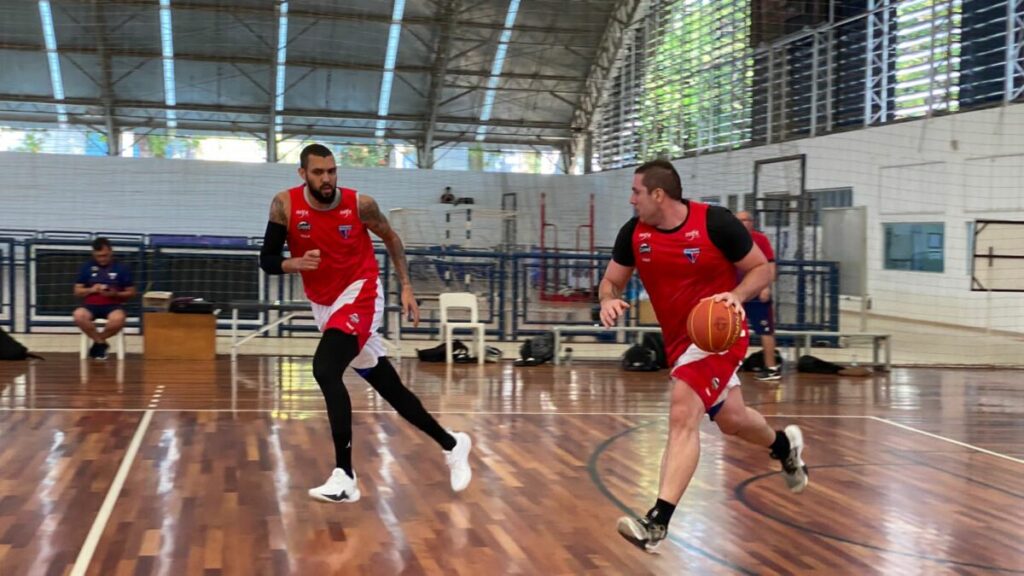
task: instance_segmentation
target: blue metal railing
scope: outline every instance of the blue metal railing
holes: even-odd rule
[[[595,327],[591,335],[599,339],[612,338],[596,326],[597,288],[609,258],[606,254],[535,252],[506,253],[440,248],[410,248],[406,252],[415,292],[421,299],[421,309],[432,310],[429,300],[441,292],[466,291],[480,296],[482,318],[490,338],[513,340],[543,332],[553,323]],[[300,281],[288,275],[272,280],[258,270],[258,238],[119,233],[104,235],[116,239],[118,257],[132,265],[138,290],[167,290],[217,301],[240,300],[305,300]],[[18,303],[15,270],[23,266],[25,329],[72,325],[71,313],[77,303],[72,294],[75,272],[90,255],[89,241],[99,235],[79,232],[13,230],[0,232],[0,325],[13,328]],[[776,302],[776,328],[788,330],[837,330],[839,321],[838,264],[833,262],[779,261]],[[379,245],[376,249],[387,306],[400,305],[398,284],[387,252]],[[418,328],[402,317],[399,328],[403,335],[437,334],[440,320],[425,313]],[[634,275],[624,296],[632,305],[626,316],[626,325],[640,325],[638,314],[642,285]],[[241,316],[243,325],[253,326],[267,321],[268,312],[250,312]],[[276,335],[316,330],[310,324],[280,325]],[[129,304],[129,325],[138,326],[142,308],[140,298]],[[173,271],[184,263],[189,270],[184,276]],[[391,315],[385,315],[385,329],[393,331]],[[227,327],[226,317],[218,325]]]
[[[15,250],[16,240],[12,238],[0,238],[0,271],[4,272],[0,276],[0,326],[6,327],[9,331],[13,331],[15,324],[15,295],[16,291],[15,274]]]

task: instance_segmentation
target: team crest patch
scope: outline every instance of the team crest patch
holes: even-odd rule
[[[652,252],[651,246],[647,243],[642,243],[639,247],[639,253],[644,254],[648,254]]]
[[[720,386],[720,381],[717,377],[713,377],[711,381],[712,389],[714,390],[718,390]]]
[[[700,253],[700,248],[686,248],[683,252],[686,257],[690,263],[696,263],[698,257]]]
[[[307,221],[300,221],[297,225],[297,229],[302,232],[307,232],[311,230],[311,224]]]
[[[341,235],[344,239],[349,239],[352,228],[352,225],[339,225],[338,230]]]

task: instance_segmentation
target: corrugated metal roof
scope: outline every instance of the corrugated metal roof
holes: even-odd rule
[[[288,135],[333,135],[354,140],[373,138],[393,2],[374,0],[290,0],[288,10],[288,36],[282,133]],[[405,8],[385,137],[415,142],[425,137],[435,103],[434,142],[474,140],[489,75],[509,5],[509,0],[408,0]],[[280,0],[171,0],[178,128],[266,134],[272,120]],[[50,0],[70,123],[104,126],[109,111],[115,125],[122,128],[151,127],[159,129],[166,121],[158,0]],[[571,122],[606,28],[619,0],[522,0],[512,32],[486,140],[505,143],[562,144],[572,136]],[[0,4],[0,122],[58,122],[37,1],[20,1]],[[447,44],[446,64],[442,67],[439,55]]]

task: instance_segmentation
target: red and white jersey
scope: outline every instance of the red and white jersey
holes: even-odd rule
[[[613,258],[619,264],[635,267],[645,288],[662,329],[669,364],[673,365],[691,343],[686,328],[688,314],[701,299],[719,293],[733,290],[737,285],[737,272],[733,263],[745,257],[752,247],[752,240],[740,222],[726,209],[688,200],[689,214],[681,225],[671,230],[661,230],[633,218],[620,231]]]
[[[775,256],[769,238],[762,232],[755,230],[750,233],[754,242],[761,250],[768,262],[775,262]]]
[[[359,218],[358,193],[353,189],[339,188],[340,200],[338,205],[328,210],[319,210],[312,207],[306,199],[303,185],[289,190],[291,209],[288,228],[288,245],[292,257],[300,257],[308,251],[315,249],[320,250],[321,262],[317,270],[301,272],[305,293],[311,302],[330,307],[348,287],[361,280],[374,285],[379,275],[379,268],[368,230]]]

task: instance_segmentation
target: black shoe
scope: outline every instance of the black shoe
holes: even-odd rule
[[[619,519],[617,528],[620,535],[642,550],[653,553],[658,546],[667,536],[667,526],[653,522],[646,517],[638,519],[626,516]]]
[[[755,379],[759,381],[776,381],[781,380],[781,369],[777,366],[775,367],[767,368],[763,371],[759,372]]]
[[[89,357],[93,359],[102,360],[107,360],[107,352],[109,345],[105,343],[96,342],[91,346],[89,353]]]
[[[789,441],[790,449],[788,454],[781,455],[772,453],[770,457],[781,461],[783,469],[783,475],[788,488],[795,493],[802,492],[809,482],[808,470],[801,456],[803,447],[802,433],[799,427],[795,425],[789,425],[783,431]]]

